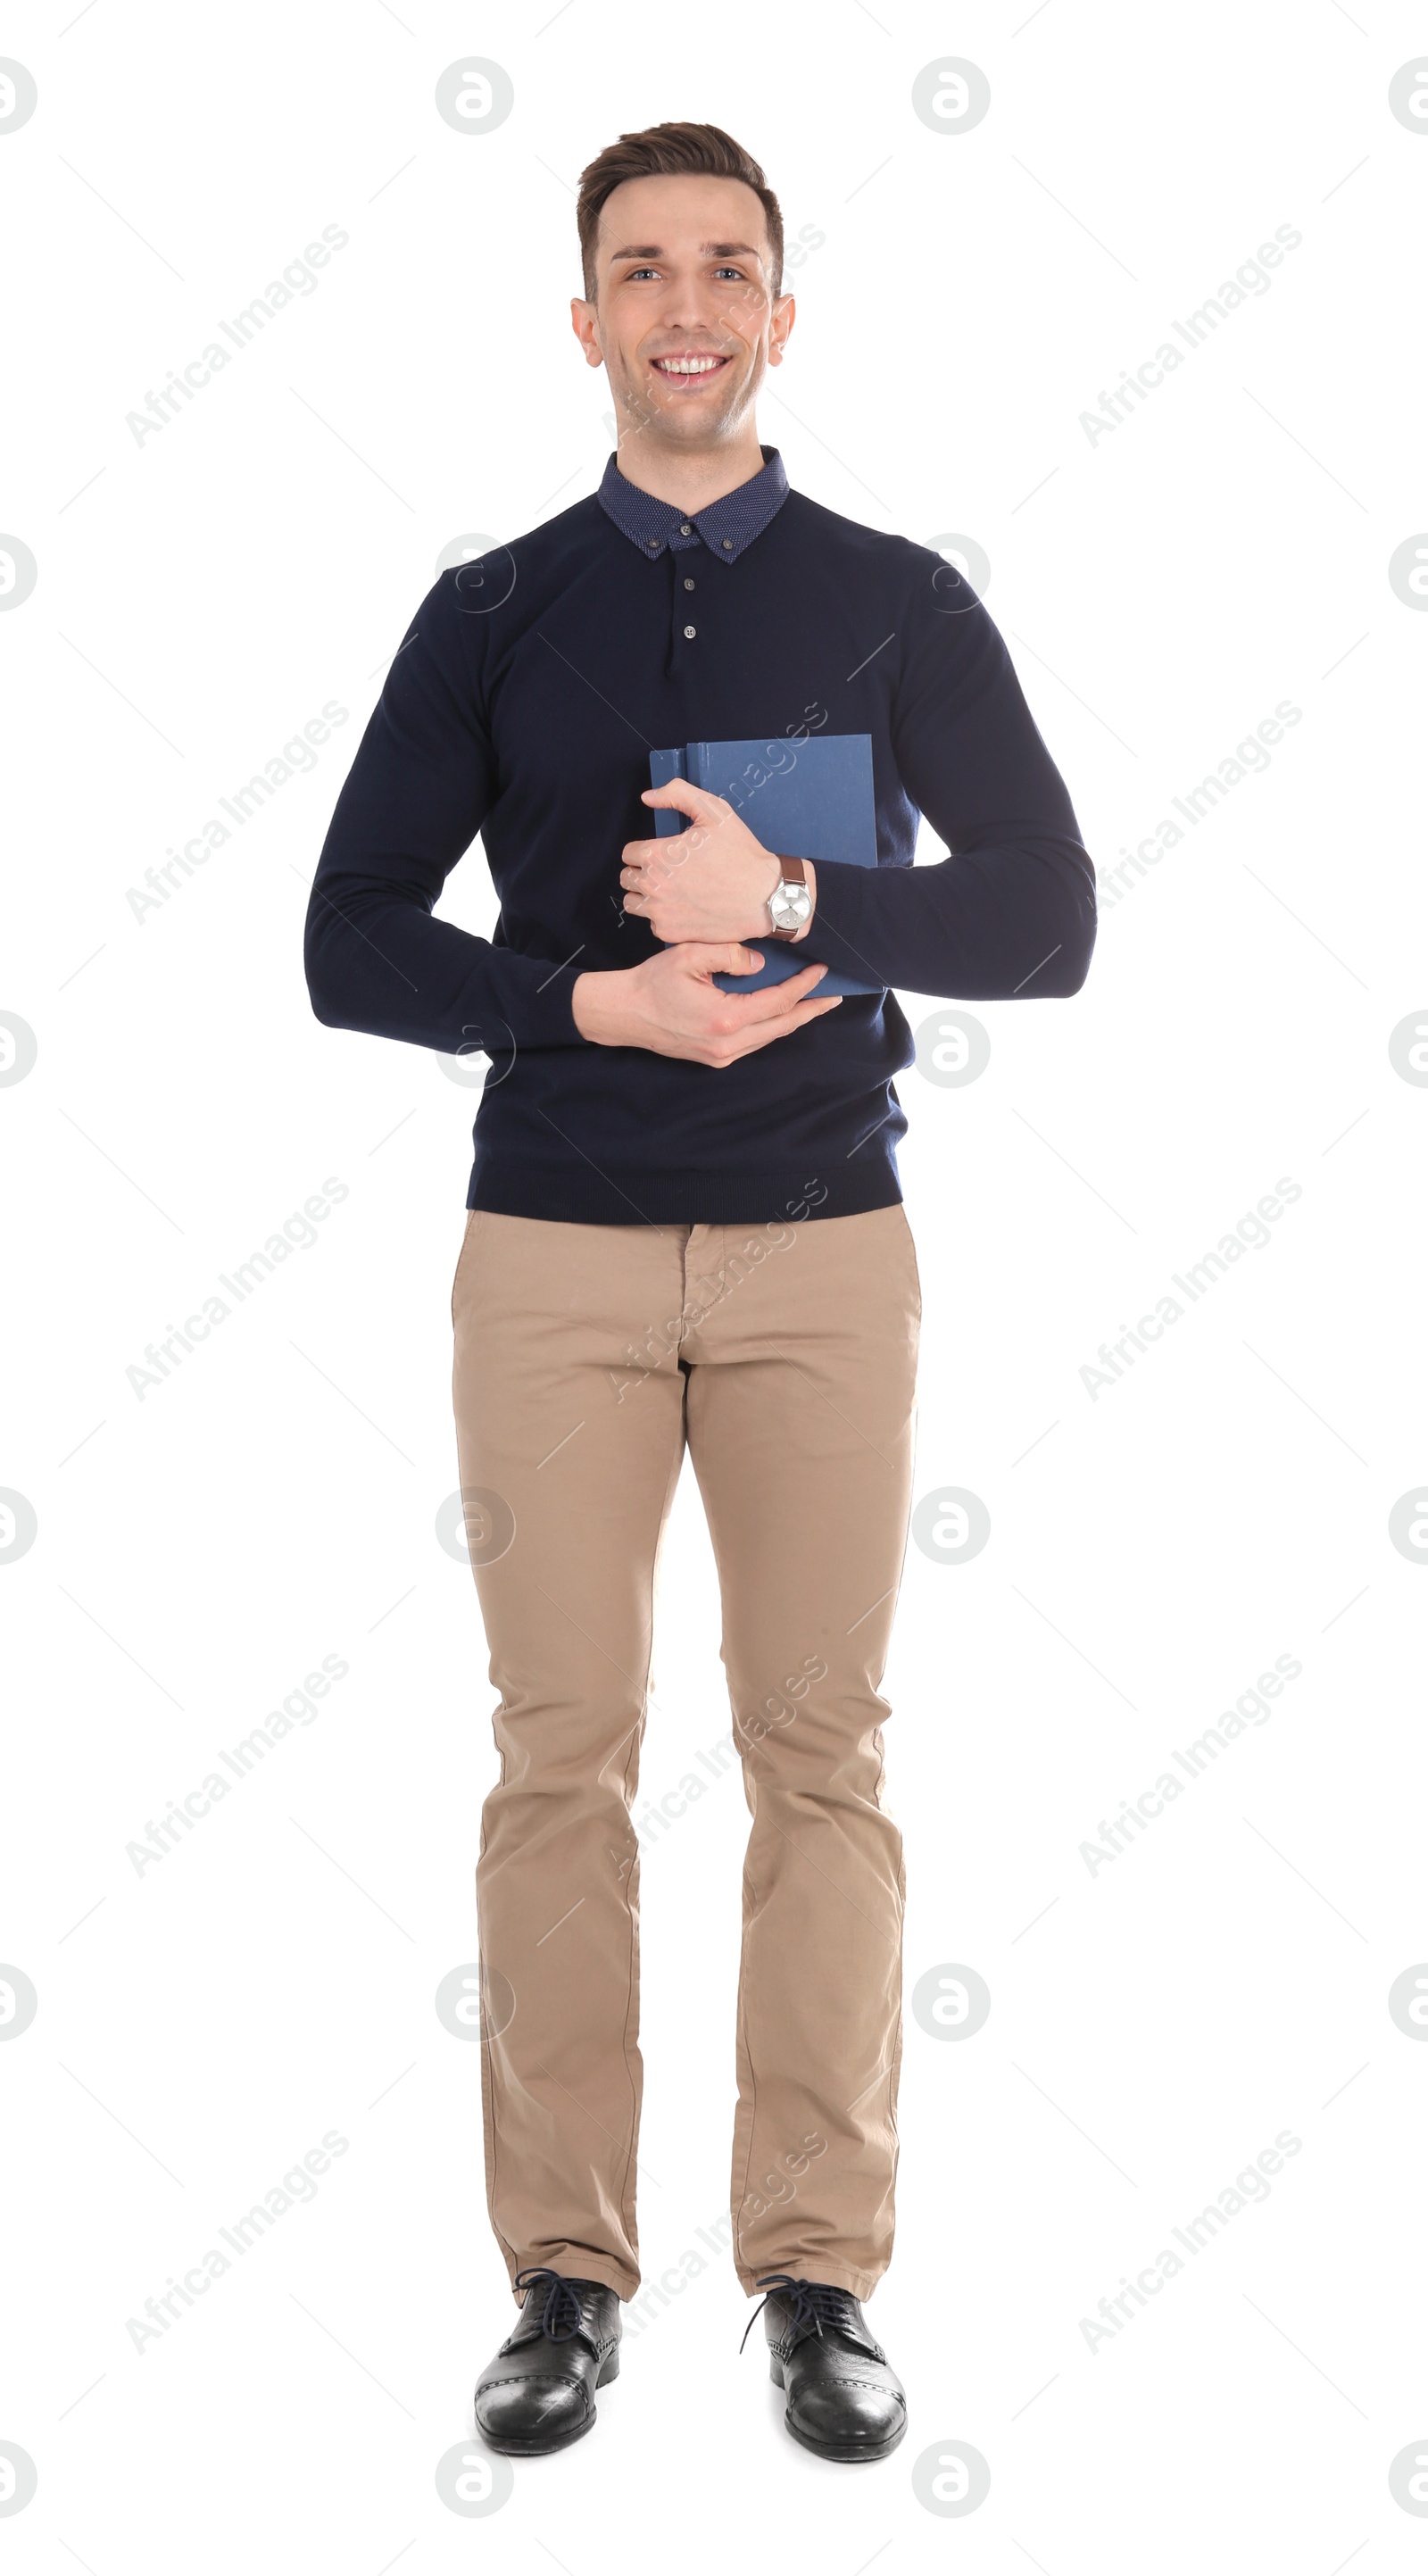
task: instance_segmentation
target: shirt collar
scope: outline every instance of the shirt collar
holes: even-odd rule
[[[721,561],[732,564],[772,520],[788,495],[789,483],[779,450],[762,446],[763,470],[702,510],[690,515],[642,490],[620,472],[614,453],[610,457],[596,497],[614,524],[651,560],[666,548],[683,552],[701,543]]]

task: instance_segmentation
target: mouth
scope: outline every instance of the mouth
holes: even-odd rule
[[[713,383],[731,362],[728,357],[706,352],[671,352],[652,361],[652,369],[667,384],[683,396],[697,393]]]

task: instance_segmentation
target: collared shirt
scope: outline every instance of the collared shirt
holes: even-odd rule
[[[1066,789],[1031,716],[1003,641],[975,592],[942,554],[840,516],[790,488],[775,450],[757,475],[692,516],[639,490],[610,462],[599,490],[531,531],[439,576],[390,666],[327,832],[308,908],[305,960],[312,1005],[323,1022],[489,1064],[476,1122],[467,1207],[560,1222],[738,1224],[857,1215],[901,1198],[895,1148],[908,1123],[893,1081],[916,1057],[898,991],[969,1002],[1075,994],[1095,942],[1094,875]],[[813,737],[859,736],[870,744],[877,845],[875,868],[806,852],[817,863],[817,908],[800,955],[874,987],[720,1069],[640,1046],[595,1046],[576,1025],[571,996],[583,972],[632,969],[660,953],[648,920],[623,910],[622,847],[651,838],[650,751],[706,742],[764,742],[781,768]],[[443,884],[479,832],[501,914],[489,939],[436,915]],[[752,763],[736,802],[759,838],[761,771]],[[952,855],[913,866],[921,816]]]
[[[620,471],[616,454],[610,455],[596,498],[611,520],[642,552],[655,559],[666,547],[676,553],[702,545],[719,560],[732,564],[772,520],[788,496],[789,483],[779,450],[762,446],[763,470],[698,512],[689,513],[644,491]]]

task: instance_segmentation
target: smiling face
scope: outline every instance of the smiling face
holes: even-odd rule
[[[627,180],[614,190],[602,209],[595,250],[596,300],[572,299],[572,321],[590,364],[606,366],[623,438],[637,432],[644,447],[666,446],[686,453],[732,443],[746,433],[756,393],[767,366],[778,363],[795,314],[792,295],[774,295],[764,211],[755,192],[741,181],[693,174]]]

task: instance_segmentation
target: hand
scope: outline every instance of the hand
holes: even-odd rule
[[[716,972],[750,974],[763,963],[762,955],[738,942],[673,946],[627,970],[584,972],[574,980],[571,1008],[580,1034],[597,1044],[636,1047],[720,1069],[838,1007],[841,996],[815,997],[813,987],[827,969],[813,964],[782,983],[751,994],[727,994],[711,980]]]
[[[651,807],[677,810],[690,818],[690,829],[674,837],[636,840],[623,846],[621,878],[627,912],[646,919],[657,937],[672,944],[772,936],[767,901],[783,875],[779,857],[764,848],[728,801],[677,778],[660,788],[643,791],[642,801]],[[812,862],[804,862],[808,889],[816,908],[816,884]],[[803,939],[812,921],[813,913],[795,935]]]

